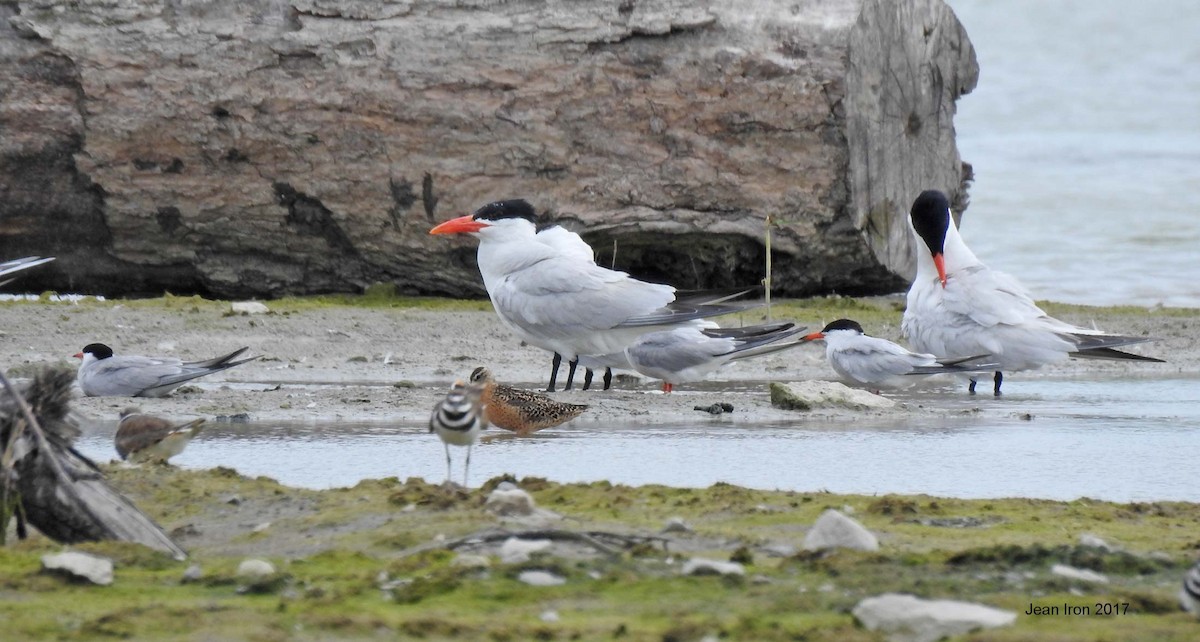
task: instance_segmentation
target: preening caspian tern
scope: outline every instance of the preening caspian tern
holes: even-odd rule
[[[917,240],[917,274],[907,296],[907,306],[902,323],[902,332],[915,349],[940,356],[986,354],[997,363],[994,380],[994,394],[999,395],[1004,371],[1032,369],[1072,357],[1162,362],[1162,360],[1118,351],[1116,347],[1145,342],[1151,338],[1116,335],[1072,325],[1051,317],[1038,307],[1015,278],[985,266],[964,243],[952,218],[948,198],[941,191],[927,190],[916,198],[910,212],[910,223]],[[970,392],[974,392],[975,382],[972,378]]]
[[[803,339],[791,341],[782,341],[803,332],[806,328],[797,328],[791,323],[774,323],[729,329],[686,326],[644,334],[625,348],[625,354],[635,370],[644,375],[662,380],[664,393],[670,393],[675,385],[700,380],[730,361],[767,354],[794,347],[803,343]]]
[[[194,436],[200,433],[205,419],[201,418],[180,424],[142,413],[138,408],[131,407],[122,411],[114,439],[114,445],[121,459],[136,462],[167,462],[169,458],[181,453]]]
[[[229,354],[202,361],[184,362],[176,358],[127,355],[114,356],[112,349],[103,344],[91,343],[73,357],[83,359],[76,378],[85,396],[162,397],[187,381],[233,367],[260,358],[256,356],[233,361],[249,348],[243,347]]]
[[[431,229],[431,234],[468,233],[479,239],[478,264],[487,290],[500,320],[526,342],[567,358],[575,369],[579,355],[606,355],[620,352],[641,334],[688,324],[709,317],[744,310],[746,306],[677,300],[674,287],[637,280],[623,272],[607,269],[536,239],[536,218],[532,206],[524,200],[509,200],[487,204],[472,214],[447,221]]]
[[[987,356],[962,357],[950,359],[940,359],[931,354],[914,353],[891,341],[866,335],[860,324],[850,319],[839,319],[828,324],[820,331],[804,336],[805,341],[825,341],[827,360],[838,375],[849,382],[875,390],[882,388],[903,388],[915,384],[918,378],[911,375],[929,375],[988,371],[995,367],[995,363],[981,363]]]
[[[464,469],[463,486],[467,487],[472,446],[478,441],[481,431],[489,427],[482,400],[483,390],[482,385],[466,383],[460,380],[454,382],[446,397],[436,404],[431,415],[428,431],[436,434],[443,443],[446,455],[447,473],[446,481],[450,483],[451,467],[450,445],[465,446],[467,451]]]

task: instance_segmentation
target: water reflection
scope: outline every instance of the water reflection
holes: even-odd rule
[[[920,493],[967,498],[1021,496],[1056,499],[1163,500],[1200,501],[1200,493],[1189,474],[1200,459],[1200,387],[1195,379],[1038,380],[1036,394],[1028,382],[1001,399],[973,398],[961,394],[913,396],[907,402],[983,411],[949,419],[917,415],[885,420],[747,425],[719,417],[692,419],[671,425],[581,423],[519,440],[499,431],[474,451],[472,484],[502,473],[544,477],[563,482],[609,480],[617,483],[704,487],[720,481],[756,488],[861,493]],[[229,466],[249,475],[265,475],[295,486],[322,488],[353,485],[362,479],[392,476],[443,480],[446,470],[441,443],[429,434],[425,423],[214,423],[174,462],[185,467]],[[88,430],[80,445],[84,452],[105,461],[113,456],[110,427]]]

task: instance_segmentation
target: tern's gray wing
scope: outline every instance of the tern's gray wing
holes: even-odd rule
[[[694,328],[688,327],[671,330],[649,333],[641,337],[626,349],[626,353],[631,363],[638,369],[650,369],[668,372],[678,372],[713,362],[721,355],[727,354],[736,348],[736,343],[733,339],[709,337]]]
[[[644,282],[630,278],[627,274],[560,257],[553,257],[539,261],[528,268],[512,273],[497,283],[490,294],[498,312],[512,323],[524,328],[532,328],[547,336],[569,336],[583,330],[603,330],[613,328],[630,318],[649,313],[665,306],[674,299],[674,287]]]
[[[119,355],[96,361],[81,368],[80,375],[80,383],[84,393],[90,396],[139,396],[150,390],[160,386],[181,374],[183,365],[178,359],[168,358],[154,358],[130,355]]]

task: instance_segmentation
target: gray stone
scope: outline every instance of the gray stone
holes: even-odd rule
[[[309,0],[192,4],[48,0],[20,10],[14,27],[0,31],[7,134],[0,145],[0,173],[13,188],[0,205],[11,247],[72,258],[26,279],[30,289],[97,292],[204,291],[220,297],[265,297],[298,292],[359,291],[374,283],[394,283],[404,290],[462,295],[483,293],[470,249],[427,232],[433,222],[473,209],[498,195],[536,195],[535,206],[569,220],[599,249],[619,243],[622,270],[693,275],[690,287],[759,281],[765,222],[771,220],[775,291],[791,296],[832,289],[887,293],[901,288],[914,258],[905,216],[915,194],[932,185],[948,191],[961,212],[968,173],[954,145],[954,102],[975,86],[979,69],[967,34],[943,0],[837,0],[743,4],[710,0],[601,0],[583,3]]]
[[[192,564],[183,572],[182,581],[185,583],[194,582],[200,580],[203,576],[203,570],[198,564]]]
[[[460,553],[452,560],[451,565],[457,567],[465,568],[482,569],[487,568],[492,564],[487,556],[474,554]]]
[[[231,303],[231,311],[236,314],[255,315],[268,313],[271,310],[264,304],[257,301],[237,301]]]
[[[114,577],[113,573],[114,569],[113,563],[109,559],[79,552],[69,551],[61,553],[42,555],[42,565],[45,570],[61,573],[71,577],[83,579],[98,585],[111,585]]]
[[[867,551],[875,551],[879,549],[878,539],[872,533],[856,521],[833,509],[828,509],[817,520],[807,534],[803,544],[804,550],[818,550],[832,548],[844,548]]]
[[[237,568],[236,573],[237,577],[258,578],[269,576],[276,572],[275,567],[269,562],[259,559],[250,558],[242,561]]]
[[[566,583],[566,579],[556,574],[542,570],[527,570],[520,573],[517,578],[520,582],[533,586],[537,586],[541,587],[562,585]]]
[[[499,550],[500,561],[506,564],[515,564],[529,561],[534,554],[545,552],[552,548],[552,542],[548,540],[527,540],[513,537],[504,541]]]
[[[795,383],[784,383],[772,382],[769,387],[772,406],[788,410],[809,411],[819,409],[843,409],[860,411],[871,410],[885,410],[895,408],[897,403],[887,398],[866,391],[851,388],[839,382],[813,380]]]
[[[662,533],[688,533],[693,531],[688,524],[680,517],[674,517],[669,519],[661,530]]]
[[[535,501],[529,493],[519,488],[503,489],[498,487],[487,496],[484,509],[499,516],[529,516],[535,512]]]
[[[967,602],[948,600],[927,600],[904,594],[884,594],[862,600],[852,611],[853,615],[867,630],[885,632],[890,642],[934,642],[946,637],[964,634],[974,630],[1011,625],[1016,619],[1016,613]]]
[[[681,570],[681,574],[686,575],[720,575],[741,576],[745,576],[745,569],[743,565],[733,562],[714,560],[703,558],[690,558],[683,566]]]
[[[1101,549],[1107,552],[1114,552],[1119,549],[1111,545],[1106,541],[1097,535],[1090,533],[1084,533],[1079,536],[1079,545],[1081,546]]]
[[[1053,564],[1050,570],[1051,574],[1068,579],[1078,581],[1089,583],[1098,583],[1105,584],[1109,582],[1107,576],[1090,570],[1077,568],[1061,564]]]

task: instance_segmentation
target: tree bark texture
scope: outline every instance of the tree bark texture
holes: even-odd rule
[[[601,263],[686,288],[752,284],[763,278],[765,223],[771,220],[775,293],[784,295],[881,293],[900,289],[913,267],[905,213],[921,189],[942,188],[965,205],[965,166],[957,155],[952,121],[957,97],[975,86],[975,54],[959,22],[941,0],[825,0],[814,2],[694,0],[247,0],[243,2],[154,0],[0,1],[0,258],[43,253],[60,259],[20,281],[28,287],[120,295],[170,292],[242,297],[357,290],[376,282],[393,282],[405,293],[481,295],[472,241],[428,236],[432,224],[496,199],[522,197],[591,241]]]

